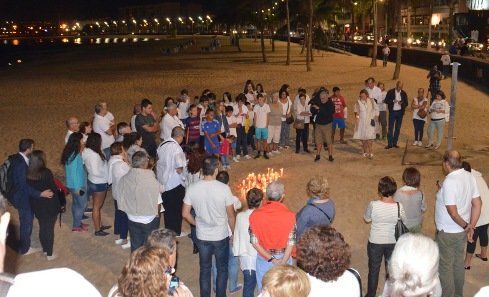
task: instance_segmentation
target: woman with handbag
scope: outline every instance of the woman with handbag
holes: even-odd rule
[[[371,223],[370,234],[367,247],[369,273],[368,271],[368,289],[365,297],[375,297],[377,291],[379,274],[383,257],[385,266],[387,272],[387,263],[394,249],[396,241],[396,230],[399,220],[404,221],[406,220],[404,209],[400,203],[396,203],[393,197],[397,189],[397,185],[395,181],[392,177],[386,176],[381,178],[378,184],[378,190],[379,200],[371,201],[368,206],[364,215],[364,219],[367,223]]]
[[[58,187],[56,186],[52,172],[46,167],[46,161],[44,152],[39,150],[34,150],[30,158],[27,173],[27,184],[38,191],[51,190],[54,194],[52,198],[48,198],[30,197],[31,207],[39,223],[39,238],[43,251],[47,257],[48,261],[54,260],[57,256],[53,253],[54,237],[54,229],[57,217],[60,211],[60,205]]]
[[[308,146],[309,125],[311,114],[310,109],[310,105],[306,101],[306,95],[302,92],[299,96],[300,101],[298,101],[294,108],[295,112],[295,116],[296,118],[294,122],[294,127],[296,130],[296,153],[299,153],[300,149],[300,145],[302,141],[304,152],[309,153]]]
[[[428,143],[425,148],[437,150],[440,147],[443,137],[445,122],[448,122],[449,116],[450,108],[449,104],[445,101],[445,95],[443,91],[437,91],[435,98],[429,109],[430,117],[430,123],[428,129]],[[434,138],[433,140],[435,128],[437,131],[438,135],[436,143],[434,143]]]
[[[291,100],[289,98],[289,94],[286,90],[282,90],[279,94],[279,103],[282,108],[281,127],[279,147],[285,148],[285,149],[289,148],[289,142],[290,124],[294,123],[294,119],[292,113],[293,108]]]
[[[361,141],[363,153],[363,157],[373,158],[372,147],[372,143],[376,136],[375,124],[378,119],[379,113],[378,108],[373,99],[369,98],[368,92],[365,89],[360,91],[360,96],[354,107],[354,112],[356,119],[356,123],[353,138]]]
[[[425,91],[423,88],[419,88],[417,97],[414,98],[411,105],[411,108],[413,112],[414,138],[413,146],[417,146],[421,147],[422,145],[424,126],[425,125],[428,112],[428,99],[424,95]]]

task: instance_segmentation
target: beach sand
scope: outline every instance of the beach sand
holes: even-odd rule
[[[365,290],[367,284],[368,262],[366,248],[370,226],[363,221],[363,214],[368,202],[377,198],[376,188],[379,177],[392,175],[401,185],[402,163],[405,142],[410,140],[406,161],[428,164],[417,168],[422,172],[422,186],[428,206],[422,232],[433,238],[435,233],[434,220],[435,181],[444,179],[440,162],[446,143],[436,152],[410,146],[413,138],[412,112],[408,111],[404,118],[400,140],[401,148],[385,151],[385,142],[374,142],[374,160],[362,159],[360,144],[352,140],[353,106],[365,79],[370,76],[386,83],[388,90],[396,84],[391,78],[394,66],[370,68],[368,58],[325,52],[316,53],[311,73],[305,71],[305,56],[300,55],[300,46],[292,45],[292,64],[285,67],[285,44],[277,42],[276,52],[272,53],[267,41],[269,63],[262,64],[259,43],[242,39],[243,52],[239,53],[224,39],[222,48],[216,52],[201,54],[199,48],[209,40],[199,39],[198,45],[182,54],[167,56],[161,54],[164,43],[151,43],[116,47],[84,48],[44,55],[7,69],[0,70],[0,136],[0,156],[4,159],[10,154],[16,152],[19,138],[35,138],[37,148],[46,151],[49,166],[57,176],[62,177],[64,172],[59,162],[66,130],[64,120],[71,115],[76,115],[82,121],[91,119],[96,101],[106,101],[117,121],[129,121],[133,105],[145,97],[152,99],[156,111],[161,111],[164,97],[176,96],[181,89],[188,88],[192,97],[208,87],[220,97],[223,92],[228,91],[235,95],[243,90],[244,82],[248,79],[262,83],[268,95],[275,92],[285,83],[290,83],[293,97],[298,87],[305,87],[309,93],[323,85],[330,89],[336,85],[340,86],[349,106],[348,130],[346,134],[347,144],[335,144],[335,162],[329,163],[325,153],[320,163],[313,163],[313,155],[295,154],[293,148],[267,160],[251,160],[231,164],[232,189],[238,193],[236,186],[249,172],[266,172],[267,168],[284,169],[284,180],[286,187],[286,206],[297,212],[306,202],[305,184],[313,174],[325,174],[331,186],[331,197],[336,204],[337,212],[333,226],[343,233],[352,250],[351,266],[360,270]],[[92,231],[82,234],[71,233],[71,215],[69,210],[63,217],[61,229],[57,224],[54,250],[60,257],[49,263],[39,254],[20,257],[9,248],[7,255],[6,270],[12,274],[56,267],[70,267],[81,273],[105,295],[116,280],[130,252],[114,245],[114,236],[95,238]],[[466,83],[459,83],[456,114],[455,146],[485,177],[489,176],[489,135],[488,131],[489,96]],[[198,256],[193,254],[190,238],[179,238],[179,256],[177,273],[198,297]],[[467,271],[464,296],[473,296],[481,286],[489,285],[488,265],[474,258],[471,270]],[[427,87],[426,70],[402,65],[401,78],[411,100],[419,87]],[[109,192],[103,211],[103,222],[113,224],[113,203]],[[442,89],[449,95],[450,80],[443,80]],[[35,226],[33,237],[34,245],[39,245]],[[14,223],[18,221],[16,211],[12,209]],[[379,284],[379,293],[384,285],[382,280]]]

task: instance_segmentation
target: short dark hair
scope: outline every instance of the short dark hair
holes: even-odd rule
[[[228,112],[233,112],[234,110],[233,106],[226,106],[225,109],[226,114]]]
[[[257,99],[261,98],[265,98],[264,97],[262,93],[258,93],[260,94],[257,94],[256,98],[257,96]]]
[[[397,186],[396,182],[393,178],[389,176],[385,176],[380,179],[378,185],[378,192],[384,197],[389,197],[394,195],[397,190]]]
[[[306,98],[306,94],[304,93],[299,93],[298,97],[301,98]]]
[[[264,195],[263,191],[257,188],[253,188],[249,190],[246,195],[246,199],[248,206],[248,208],[253,209],[258,208],[260,205],[263,199]]]
[[[118,155],[122,154],[123,150],[123,143],[121,142],[114,142],[110,147],[110,151],[112,156],[117,155]]]
[[[436,95],[440,95],[440,96],[444,101],[446,98],[446,97],[445,93],[441,90],[440,90],[436,92]]]
[[[152,103],[149,99],[145,98],[143,98],[141,102],[141,106],[142,108],[146,108],[148,105],[152,105]]]
[[[365,82],[365,83],[369,83],[367,82],[371,81],[374,83],[375,83],[375,78],[374,77],[370,77],[366,79]]]
[[[117,125],[117,132],[120,133],[120,130],[130,126],[127,124],[129,123],[123,122],[119,122]]]
[[[96,114],[99,114],[102,110],[103,108],[101,103],[97,103],[95,106],[94,110]]]
[[[180,93],[182,95],[186,94],[187,96],[188,94],[188,90],[186,89],[182,89]]]
[[[33,147],[34,143],[34,140],[32,139],[21,139],[19,143],[19,152],[24,152],[29,149]]]
[[[216,177],[216,181],[217,180],[227,185],[228,184],[229,184],[230,177],[228,172],[226,171],[219,171]]]
[[[160,228],[151,232],[146,241],[145,246],[150,247],[160,248],[165,250],[169,254],[173,253],[176,249],[176,233],[172,230],[164,228]]]
[[[472,170],[470,163],[466,161],[463,161],[462,163],[462,167],[463,167],[465,171],[469,172],[473,171]]]
[[[205,158],[203,162],[203,169],[202,167],[203,175],[206,176],[212,176],[219,165],[219,160],[214,156],[209,156]]]
[[[211,108],[208,108],[205,113],[205,115],[207,115],[214,112],[215,111]]]
[[[334,86],[332,90],[333,92],[340,91],[340,88],[336,86],[335,87]]]
[[[417,188],[420,186],[421,179],[421,175],[419,171],[414,167],[409,167],[404,170],[402,178],[405,185]]]
[[[209,99],[206,95],[202,95],[199,100],[200,102],[209,101]]]

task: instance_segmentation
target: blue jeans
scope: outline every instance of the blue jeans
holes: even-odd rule
[[[256,271],[254,270],[244,270],[243,273],[244,280],[243,291],[243,297],[254,297],[254,293],[257,282],[256,277]]]
[[[115,215],[114,218],[114,234],[119,235],[121,240],[122,239],[127,239],[128,231],[128,218],[126,213],[118,209],[118,205],[116,200],[114,200]]]
[[[241,155],[241,150],[243,153],[243,155],[247,155],[248,153],[248,149],[247,134],[246,134],[244,126],[240,125],[238,125],[236,129],[237,133],[236,148],[236,155]]]
[[[258,289],[258,293],[262,291],[262,280],[267,271],[271,269],[271,268],[275,266],[272,262],[268,262],[266,258],[265,260],[262,256],[258,255],[257,257],[256,264],[256,280]],[[279,259],[283,258],[284,254],[282,253],[278,253],[280,254],[274,254],[275,259]],[[287,262],[287,264],[292,264],[292,259],[291,256]]]
[[[206,241],[197,239],[197,245],[199,249],[199,255],[200,273],[199,277],[200,291],[200,297],[211,297],[211,281],[212,259],[214,255],[215,257],[217,269],[216,297],[226,297],[227,282],[228,274],[229,246],[229,237],[219,241]]]
[[[228,288],[230,292],[236,290],[238,286],[238,269],[239,271],[238,262],[238,257],[233,256],[232,247],[230,243],[229,248],[228,269]],[[217,275],[217,270],[215,260],[215,258],[213,258],[212,264],[213,284],[215,289],[216,287]]]
[[[444,131],[445,119],[442,119],[437,121],[431,120],[428,129],[428,140],[429,144],[440,145],[441,145],[442,140]],[[437,141],[436,143],[433,142],[434,130],[436,129],[438,134]]]
[[[279,146],[288,146],[289,144],[289,139],[290,125],[285,122],[287,121],[283,121],[281,122],[281,126],[280,137]]]
[[[415,137],[415,141],[422,141],[423,137],[423,133],[425,121],[417,119],[413,119],[414,129]]]
[[[148,237],[153,230],[157,230],[159,228],[160,220],[159,216],[155,217],[150,223],[146,224],[137,223],[130,220],[128,222],[128,227],[130,235],[131,251],[132,252],[138,248],[144,245]]]
[[[399,111],[391,111],[390,110],[389,115],[388,138],[388,146],[392,147],[396,145],[397,145],[400,133],[401,125],[402,125],[403,113],[400,109]]]
[[[229,159],[228,161],[229,156],[227,155],[221,155],[221,160],[222,166],[229,166]]]
[[[30,207],[28,208],[18,208],[19,218],[20,231],[19,238],[20,236],[19,252],[24,255],[29,249],[31,245],[31,238],[33,226],[34,213]]]
[[[69,190],[71,194],[72,198],[72,208],[73,224],[73,228],[81,227],[81,223],[85,208],[86,208],[88,202],[87,199],[87,190],[85,189],[81,189],[84,193],[83,195],[79,195],[79,193],[80,189],[73,189],[70,188]]]

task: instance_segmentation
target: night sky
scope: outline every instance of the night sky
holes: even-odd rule
[[[24,20],[24,21],[55,20],[86,19],[100,17],[110,17],[117,16],[118,12],[118,8],[130,5],[137,5],[168,2],[175,2],[180,1],[183,5],[187,2],[200,3],[205,4],[206,1],[194,0],[175,0],[171,1],[157,0],[0,0],[0,19]]]

